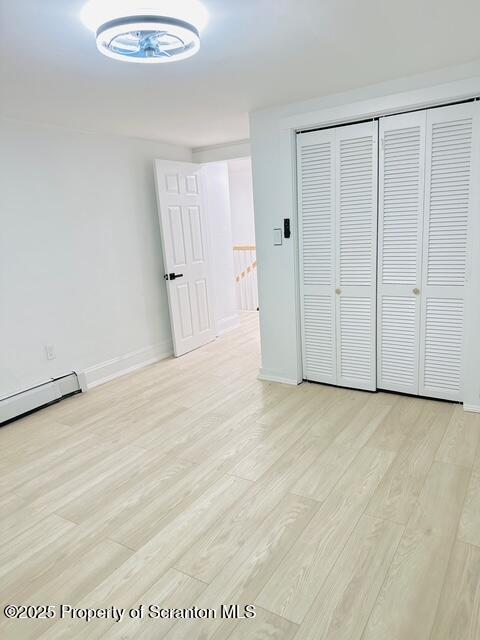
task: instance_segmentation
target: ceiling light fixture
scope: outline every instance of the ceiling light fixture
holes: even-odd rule
[[[207,12],[198,0],[89,0],[83,9],[81,15],[83,23],[96,34],[97,47],[102,54],[115,59],[140,63],[163,63],[189,58],[200,49],[200,33],[207,21]]]

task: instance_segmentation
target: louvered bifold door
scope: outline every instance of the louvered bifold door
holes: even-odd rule
[[[462,401],[463,377],[464,294],[467,264],[468,235],[471,201],[473,103],[429,110],[427,114],[425,214],[423,246],[423,270],[420,357],[420,395]]]
[[[380,123],[379,194],[378,261],[378,345],[378,363],[377,370],[378,388],[414,394],[419,392],[418,382],[421,298],[422,236],[423,231],[426,111],[381,118]]]
[[[336,384],[335,325],[335,279],[334,275],[335,263],[334,255],[335,207],[335,178],[334,173],[335,129],[302,134],[297,137],[298,167],[298,187],[300,284],[303,362],[303,377],[308,380],[332,384]]]
[[[336,230],[335,234],[336,274],[336,293],[337,385],[370,390],[376,390],[376,283],[377,261],[377,140],[378,122],[366,123],[336,128]]]

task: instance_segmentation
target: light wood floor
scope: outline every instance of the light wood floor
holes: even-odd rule
[[[257,618],[237,621],[99,620],[89,623],[65,620],[7,621],[0,611],[1,639],[73,638],[194,639],[479,640],[480,634],[480,417],[452,404],[380,393],[372,394],[309,384],[294,387],[258,381],[259,343],[256,314],[246,315],[241,328],[208,346],[179,359],[170,359],[66,401],[0,429],[0,539],[0,602],[16,604],[70,604],[79,607],[133,607],[144,603],[179,608],[195,606],[214,608],[223,603],[257,604]]]

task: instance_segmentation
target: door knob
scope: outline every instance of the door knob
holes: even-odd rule
[[[415,295],[419,295],[420,294],[420,290],[419,288],[415,288],[414,287],[413,292]]]
[[[337,295],[340,295],[342,292],[340,288],[335,288],[337,289],[335,291]]]
[[[177,278],[183,277],[183,274],[179,274],[171,273],[169,274],[165,274],[164,277],[165,280],[174,280]]]

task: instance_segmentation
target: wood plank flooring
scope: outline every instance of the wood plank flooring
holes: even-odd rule
[[[169,359],[45,409],[0,429],[0,638],[7,640],[82,638],[160,640],[480,640],[480,415],[464,413],[460,405],[383,393],[373,394],[312,384],[295,387],[257,380],[259,353],[258,314],[245,314],[239,329],[180,359]],[[149,618],[147,608],[142,619],[97,619],[88,623],[80,619],[8,620],[3,614],[4,605],[68,605],[79,608],[129,608],[152,605],[180,609],[193,607],[220,610],[221,604],[256,605],[256,618],[187,620]]]

